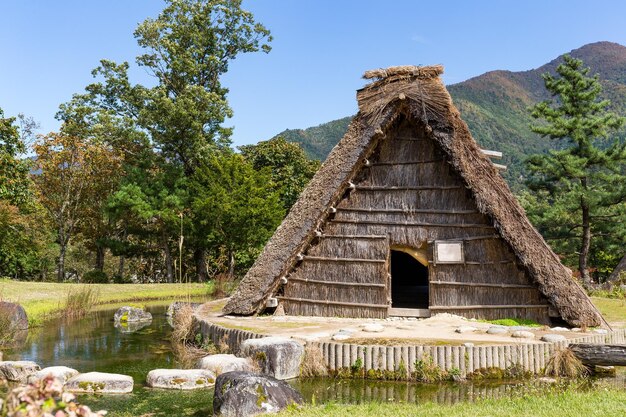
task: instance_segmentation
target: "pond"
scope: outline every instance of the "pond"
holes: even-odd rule
[[[153,416],[204,416],[212,414],[212,389],[188,392],[156,390],[144,386],[147,373],[155,368],[174,368],[179,366],[169,344],[171,328],[167,321],[165,305],[157,305],[146,308],[154,315],[151,324],[133,333],[126,333],[113,326],[113,310],[93,312],[83,319],[67,322],[56,320],[47,322],[44,327],[31,329],[27,340],[21,347],[5,351],[5,360],[31,360],[43,367],[58,365],[68,366],[83,372],[95,371],[119,373],[133,376],[135,382],[133,394],[106,396],[81,395],[78,400],[95,409],[107,409],[111,417],[134,417],[146,414]],[[537,386],[517,381],[477,382],[430,384],[352,380],[318,379],[289,381],[307,400],[318,404],[329,401],[344,403],[381,402],[396,401],[416,403],[433,402],[451,404],[461,401],[472,401],[479,398],[493,398],[519,395],[529,389],[536,391]],[[607,381],[626,388],[626,379],[623,374]]]

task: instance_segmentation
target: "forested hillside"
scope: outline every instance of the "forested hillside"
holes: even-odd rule
[[[525,173],[524,162],[528,155],[545,151],[551,143],[532,133],[529,127],[532,120],[527,107],[550,97],[545,89],[541,75],[547,72],[553,72],[562,59],[562,56],[536,69],[519,72],[496,70],[447,87],[475,139],[485,148],[504,152],[503,162],[509,169],[503,174],[513,189],[519,190],[522,185]],[[605,97],[611,100],[613,109],[622,114],[626,113],[626,47],[605,41],[586,45],[570,52],[571,56],[583,60],[585,64],[591,68],[593,73],[598,73],[602,84]],[[347,117],[309,128],[288,130],[277,134],[289,141],[299,143],[311,158],[323,159],[344,134],[351,118]]]

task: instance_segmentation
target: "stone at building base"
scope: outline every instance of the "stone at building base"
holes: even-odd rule
[[[253,366],[252,361],[248,358],[241,358],[231,354],[216,354],[206,356],[198,360],[197,365],[198,368],[208,370],[212,372],[217,376],[223,373],[235,371],[253,371]]]
[[[265,338],[249,339],[243,341],[240,348],[242,356],[250,358],[258,364],[263,374],[272,376],[280,380],[295,378],[299,376],[301,363],[304,355],[304,349],[303,345],[292,339],[281,337],[263,337]]]

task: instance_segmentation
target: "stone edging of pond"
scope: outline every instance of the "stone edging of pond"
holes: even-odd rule
[[[358,345],[346,343],[306,341],[307,346],[313,345],[319,348],[325,365],[331,372],[349,368],[358,363],[365,372],[371,370],[395,372],[403,362],[408,372],[414,372],[416,361],[429,359],[435,365],[443,371],[458,370],[462,378],[479,369],[492,368],[508,369],[515,366],[521,367],[524,371],[539,375],[555,351],[574,343],[605,344],[626,344],[626,329],[617,329],[606,333],[581,336],[563,341],[497,345],[463,346],[444,345],[436,346],[419,345],[407,346]],[[216,345],[227,344],[231,352],[237,353],[242,342],[247,339],[254,339],[272,336],[265,334],[259,334],[249,331],[224,327],[211,322],[194,314],[194,319],[203,340],[209,340]]]

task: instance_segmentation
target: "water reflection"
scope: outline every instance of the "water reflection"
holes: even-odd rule
[[[537,380],[523,381],[468,381],[460,383],[423,384],[419,383],[361,380],[349,380],[327,379],[322,378],[293,381],[292,385],[302,393],[307,402],[323,403],[330,402],[345,404],[354,404],[372,402],[400,402],[420,404],[430,402],[450,405],[461,402],[474,401],[481,399],[492,399],[506,397],[515,397],[526,394],[531,395],[554,389],[559,390],[563,389],[569,384],[576,384],[577,389],[586,389],[598,386],[611,386],[619,388],[626,388],[626,375],[619,375],[615,377],[593,379],[586,381],[566,381],[555,385]]]
[[[33,360],[43,367],[58,365],[68,366],[83,372],[95,371],[123,373],[133,376],[137,382],[143,382],[149,370],[159,367],[170,368],[175,366],[175,360],[169,344],[170,327],[167,323],[165,314],[166,306],[147,308],[153,315],[153,321],[132,332],[114,327],[113,316],[115,310],[95,312],[82,319],[69,322],[58,320],[47,322],[44,327],[32,329],[26,342],[22,347],[6,350],[5,358],[11,360]]]

